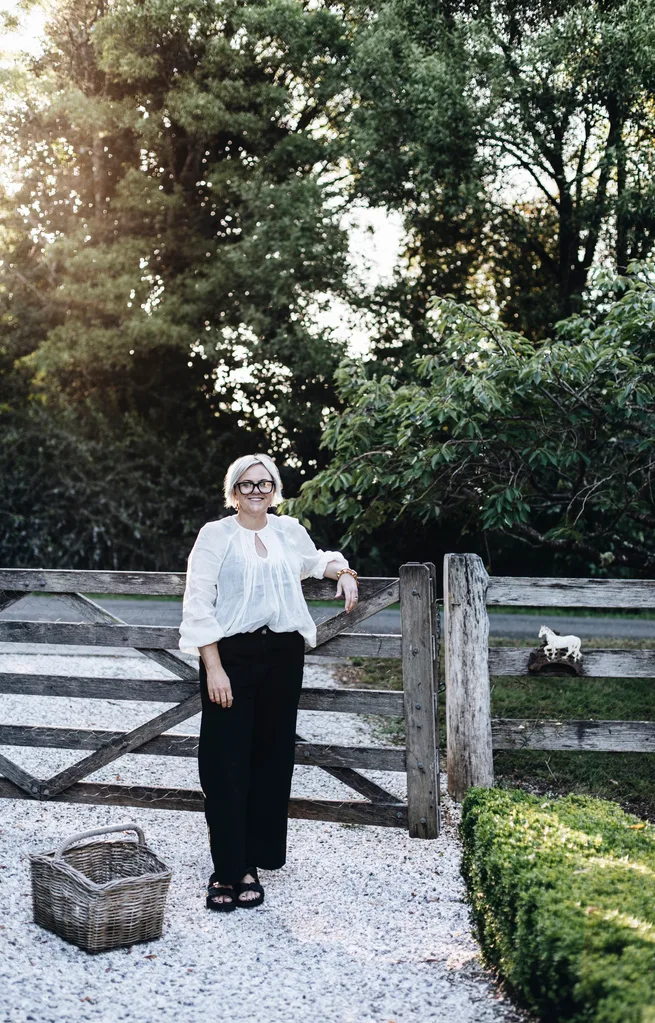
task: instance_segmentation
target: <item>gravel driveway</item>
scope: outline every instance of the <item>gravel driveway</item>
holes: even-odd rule
[[[436,841],[412,840],[399,829],[289,821],[289,858],[284,871],[261,874],[268,893],[261,910],[215,915],[204,909],[204,888],[210,869],[204,818],[198,813],[2,800],[0,807],[0,1019],[5,1023],[76,1023],[80,1021],[151,1023],[407,1023],[448,1018],[449,1023],[482,1023],[526,1019],[504,999],[478,961],[459,872],[460,850],[456,835],[457,807],[445,800],[446,832]],[[47,850],[78,830],[131,821],[143,826],[148,843],[174,871],[161,940],[92,957],[31,923],[28,851]],[[3,722],[129,728],[163,710],[166,705],[0,695],[0,718]],[[57,651],[6,645],[0,652],[3,670],[55,674],[167,676],[165,670],[136,654],[113,651]],[[196,760],[130,755],[91,776],[96,780],[198,787]],[[298,729],[305,738],[347,744],[376,744],[367,721],[356,716],[301,711]],[[2,752],[38,775],[53,773],[78,758],[75,751],[2,747]],[[295,771],[293,795],[352,799],[352,792],[317,768],[299,766]],[[310,660],[306,669],[306,685],[335,686],[329,665]],[[370,776],[404,799],[404,775],[371,772]],[[172,731],[196,731],[200,718],[192,718]]]

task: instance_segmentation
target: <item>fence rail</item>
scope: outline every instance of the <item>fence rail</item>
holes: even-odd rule
[[[134,786],[86,782],[74,784],[63,792],[51,797],[53,802],[111,805],[182,811],[202,811],[204,807],[202,791],[197,790],[148,786]],[[408,828],[408,806],[396,802],[385,804],[370,801],[318,800],[293,797],[289,800],[288,814],[290,818],[311,819],[330,822],[362,824]],[[0,797],[29,799],[31,795],[0,776]]]
[[[594,678],[619,677],[626,678],[655,678],[655,650],[594,649],[585,652],[583,662],[580,668],[581,677]],[[528,670],[529,650],[522,648],[490,648],[489,653],[489,670],[492,675],[523,676],[529,674]]]
[[[501,750],[531,749],[618,752],[655,752],[655,722],[604,720],[572,720],[566,721],[542,720],[492,719],[492,734],[493,748]]]
[[[64,601],[77,620],[52,622],[0,620],[0,642],[72,645],[135,649],[168,670],[173,677],[165,679],[100,678],[0,672],[0,693],[172,703],[172,707],[129,732],[0,724],[0,745],[63,748],[88,751],[88,755],[49,779],[38,779],[0,753],[0,797],[196,810],[204,809],[202,791],[89,782],[82,779],[127,753],[189,757],[197,756],[197,735],[166,734],[168,729],[201,711],[197,669],[176,653],[179,635],[177,627],[128,625],[84,594],[182,596],[185,584],[185,573],[153,573],[1,569],[0,574],[0,611],[33,592],[52,594]],[[297,735],[295,762],[321,768],[366,798],[357,800],[319,800],[291,798],[288,811],[291,817],[402,827],[415,837],[432,838],[439,834],[439,771],[437,742],[439,619],[436,610],[436,572],[433,565],[413,563],[401,567],[399,578],[360,578],[360,600],[351,614],[338,613],[318,626],[316,655],[330,657],[403,658],[403,691],[302,689],[299,708],[307,710],[406,717],[407,747],[348,747],[309,742]],[[402,636],[351,632],[353,626],[400,600]],[[407,772],[407,805],[360,772],[361,770]],[[307,599],[333,598],[335,584],[329,580],[305,580],[302,587]]]
[[[36,643],[62,645],[78,645],[171,651],[176,646],[179,635],[177,628],[169,626],[83,624],[72,622],[5,621],[0,623],[0,642]],[[312,652],[319,656],[333,657],[356,656],[383,658],[401,658],[401,643],[399,635],[352,634],[338,635],[323,642]]]
[[[626,580],[570,578],[510,577],[487,577],[486,606],[512,606],[626,609],[652,609],[655,605],[655,580]]]
[[[448,791],[459,800],[471,785],[493,786],[493,751],[524,749],[624,752],[655,752],[655,722],[633,721],[571,721],[503,719],[491,717],[490,675],[528,676],[529,649],[488,648],[488,606],[558,607],[655,609],[655,580],[616,580],[489,577],[477,554],[446,555],[444,566],[445,659],[446,664]],[[655,678],[655,650],[595,650],[585,651],[580,673],[583,678]]]
[[[11,569],[0,568],[0,591],[10,592],[13,601],[20,599],[28,593],[37,592],[55,594],[67,594],[80,593],[182,597],[185,589],[186,573],[71,570]],[[332,580],[305,579],[302,585],[306,599],[331,599],[334,595],[334,584]],[[397,577],[360,577],[360,598],[367,598],[387,585],[398,584]]]

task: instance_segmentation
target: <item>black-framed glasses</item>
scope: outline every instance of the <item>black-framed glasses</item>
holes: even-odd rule
[[[252,494],[255,488],[262,494],[268,494],[272,493],[275,487],[274,481],[268,479],[264,479],[257,482],[250,481],[248,480],[236,483],[235,485],[239,490],[242,495],[248,495]]]

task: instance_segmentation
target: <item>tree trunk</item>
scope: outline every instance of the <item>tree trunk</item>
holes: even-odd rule
[[[92,167],[94,198],[94,212],[96,217],[102,217],[105,206],[106,195],[104,150],[103,136],[97,136],[93,139],[92,148]]]
[[[616,232],[616,270],[618,274],[625,274],[628,262],[628,247],[626,211],[623,207],[623,198],[625,193],[627,176],[625,145],[621,128],[617,133],[616,152],[617,174]]]

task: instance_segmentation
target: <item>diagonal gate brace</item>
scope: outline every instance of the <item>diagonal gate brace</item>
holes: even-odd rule
[[[41,783],[40,779],[37,778],[17,765],[2,754],[0,754],[0,773],[15,784],[35,798],[39,798]]]
[[[169,728],[197,714],[201,709],[201,696],[199,691],[179,704],[134,729],[108,741],[90,755],[41,784],[40,791],[41,798],[51,798],[81,779],[122,756],[131,752],[142,744],[165,731]]]
[[[329,767],[322,764],[313,764],[310,756],[303,762],[310,766],[316,766],[354,790],[374,802],[389,803],[398,803],[397,798],[387,791],[354,769],[346,767]],[[302,754],[302,745],[306,741],[296,732],[295,741],[300,744],[299,748]]]

